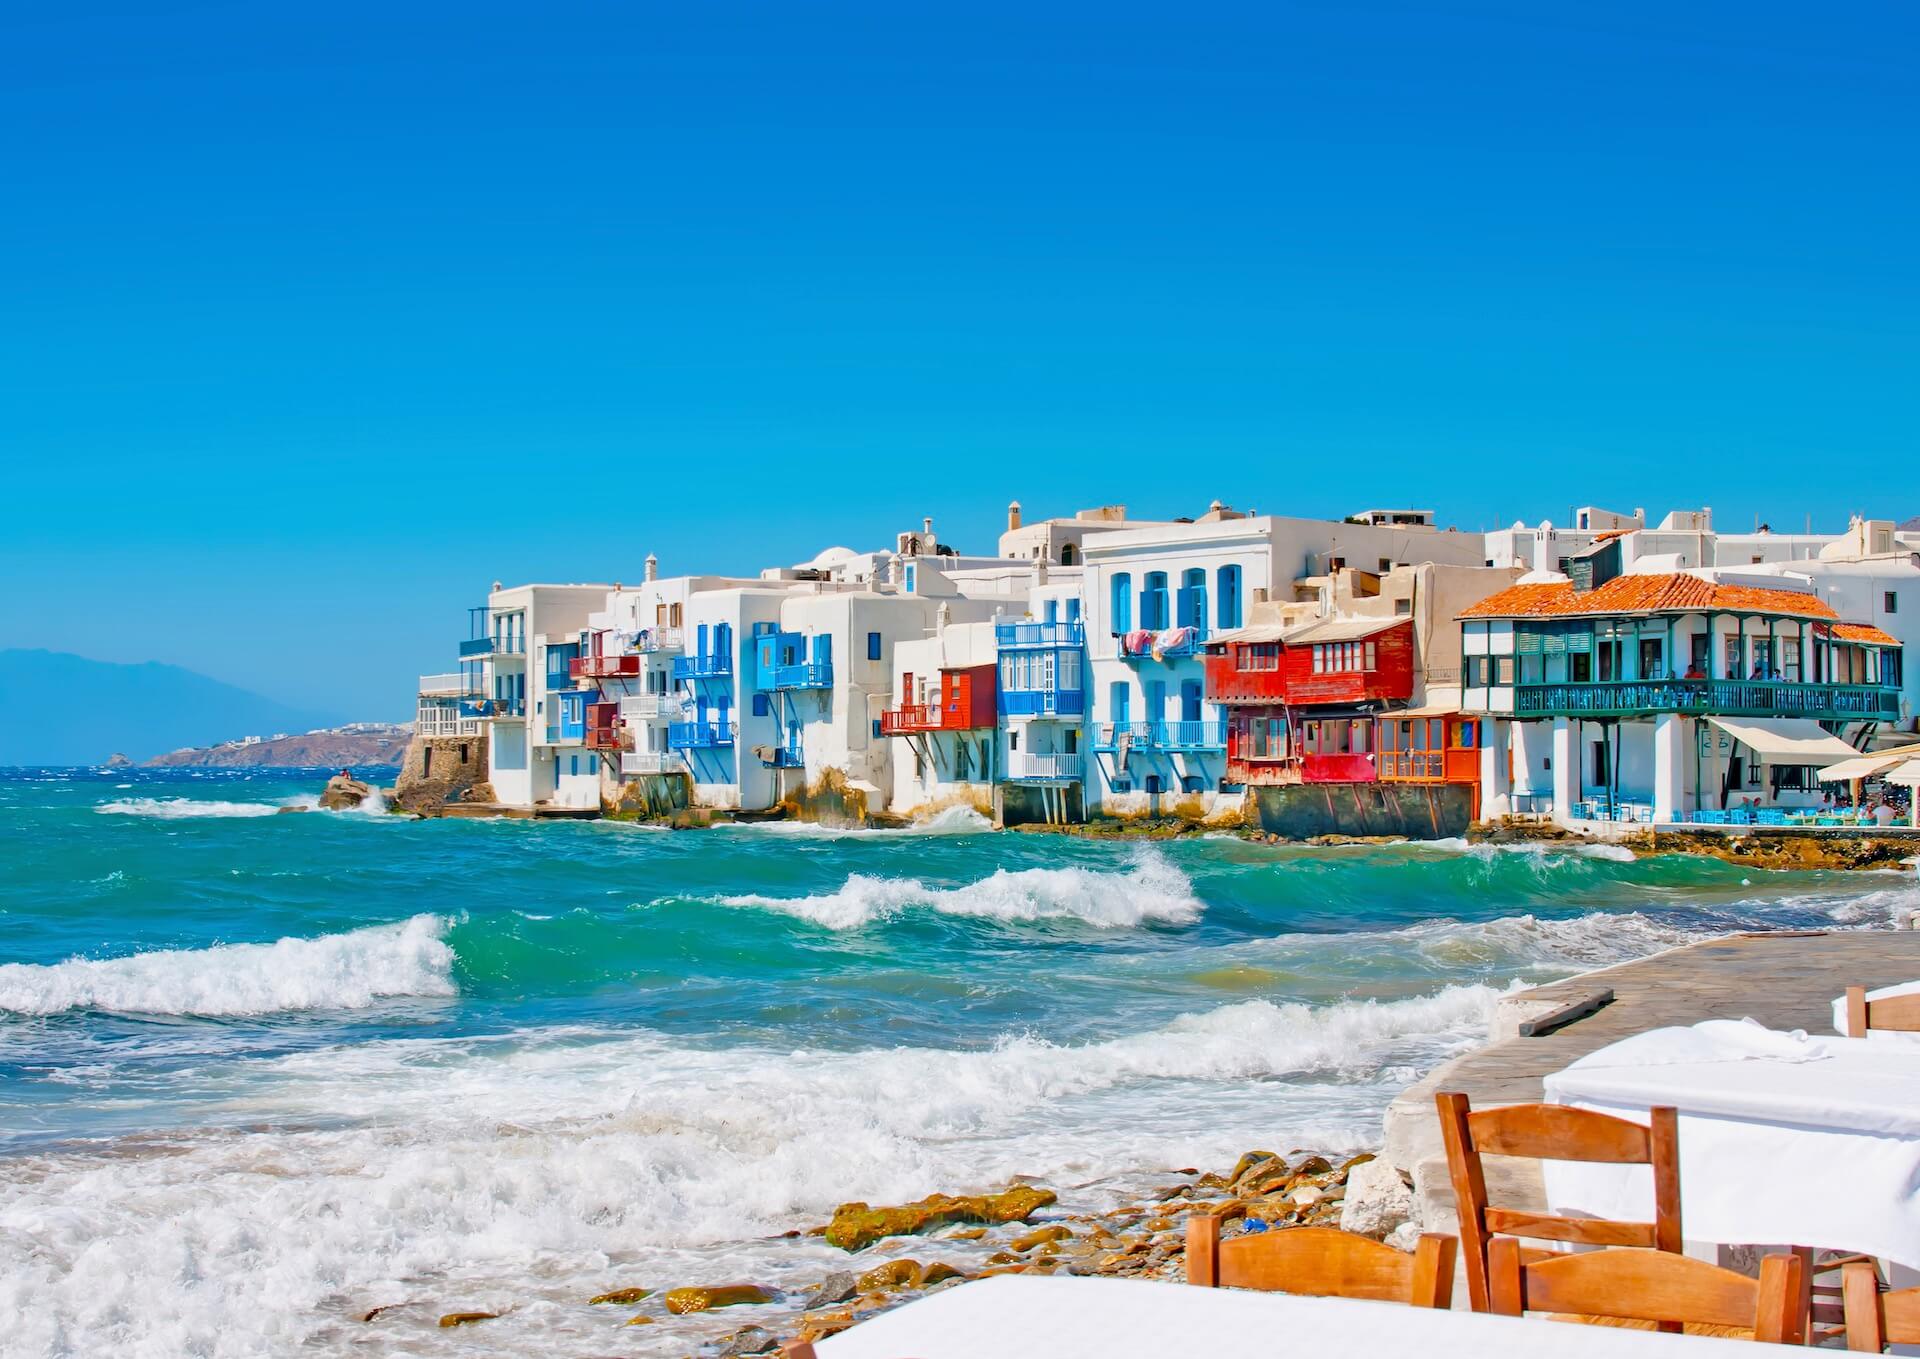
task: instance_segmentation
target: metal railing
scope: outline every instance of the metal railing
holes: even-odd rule
[[[683,716],[685,706],[685,699],[679,694],[659,693],[628,696],[620,700],[620,715],[624,721],[650,721]]]
[[[570,679],[595,678],[636,677],[642,673],[643,658],[636,654],[587,656],[574,658],[569,662],[568,673]]]
[[[472,695],[479,692],[478,679],[463,672],[446,673],[420,676],[417,692],[422,696],[457,697]]]
[[[480,720],[477,716],[463,715],[457,705],[424,703],[419,705],[416,712],[415,731],[418,736],[429,737],[477,736],[480,729]]]
[[[626,752],[621,755],[621,774],[628,775],[662,774],[684,772],[686,768],[684,757],[671,751],[646,751],[642,752]]]
[[[1184,750],[1225,750],[1227,722],[1217,720],[1167,721],[1099,725],[1096,730],[1095,748],[1104,751],[1115,751],[1124,739],[1131,748],[1177,751]]]
[[[1009,716],[1083,716],[1086,710],[1086,697],[1083,689],[1052,689],[1014,690],[1002,689],[999,694],[1001,712]]]
[[[641,653],[653,653],[665,651],[679,651],[684,649],[684,631],[678,627],[653,627],[636,634],[631,644],[632,650]]]
[[[1857,718],[1885,720],[1899,717],[1899,689],[1885,686],[1812,684],[1775,680],[1649,679],[1624,681],[1523,685],[1515,687],[1515,715],[1615,716],[1652,712],[1738,716],[1799,716],[1813,718]]]
[[[833,683],[833,670],[831,661],[804,661],[786,664],[759,665],[757,676],[758,686],[764,690],[806,689],[832,688]]]
[[[730,676],[732,672],[732,658],[729,653],[705,653],[674,658],[672,665],[672,675],[675,680],[682,680]]]
[[[460,710],[463,716],[480,717],[503,717],[520,718],[525,716],[525,704],[522,698],[481,698],[461,699]]]
[[[995,630],[996,646],[1002,649],[1025,647],[1079,647],[1084,645],[1085,635],[1083,620],[1048,622],[1018,622],[996,621]]]
[[[1032,779],[1076,779],[1081,777],[1083,757],[1078,753],[1031,753],[1023,756],[1017,755],[1010,760],[1011,767],[1009,776],[1015,780]]]
[[[713,749],[733,746],[735,739],[735,728],[733,723],[691,721],[670,723],[668,729],[668,745],[670,750]]]

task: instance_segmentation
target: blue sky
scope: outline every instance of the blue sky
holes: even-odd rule
[[[650,549],[669,573],[803,559],[828,542],[876,545],[928,513],[963,550],[989,550],[1010,496],[1038,515],[1113,500],[1150,514],[1196,513],[1213,497],[1267,511],[1333,515],[1376,502],[1428,504],[1464,528],[1563,515],[1570,504],[1713,505],[1723,525],[1839,528],[1849,511],[1920,514],[1913,441],[1917,401],[1916,15],[1911,4],[1264,3],[1244,5],[450,4],[217,5],[126,2],[0,14],[0,289],[1,643],[179,663],[292,701],[365,717],[407,715],[413,675],[442,668],[489,581],[636,578]]]

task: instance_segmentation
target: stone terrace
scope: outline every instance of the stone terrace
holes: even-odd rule
[[[1464,1091],[1476,1107],[1540,1101],[1545,1076],[1610,1043],[1654,1028],[1750,1017],[1772,1029],[1833,1033],[1831,1002],[1849,985],[1884,986],[1920,979],[1920,929],[1885,931],[1743,934],[1711,940],[1540,987],[1502,1000],[1492,1025],[1496,1041],[1448,1064],[1400,1095],[1387,1112],[1385,1158],[1413,1175],[1419,1220],[1426,1230],[1458,1230],[1433,1098],[1437,1089]],[[1537,1162],[1493,1158],[1486,1163],[1494,1197],[1508,1206],[1545,1209]],[[1603,988],[1614,991],[1613,1002],[1540,1038],[1517,1037],[1517,1025]]]

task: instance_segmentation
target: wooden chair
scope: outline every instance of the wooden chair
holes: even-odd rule
[[[1440,1092],[1436,1098],[1457,1207],[1471,1305],[1475,1311],[1489,1310],[1487,1248],[1496,1234],[1592,1246],[1636,1246],[1677,1253],[1683,1250],[1676,1109],[1663,1106],[1652,1109],[1650,1126],[1602,1114],[1547,1104],[1518,1105],[1473,1112],[1464,1093]],[[1654,1219],[1650,1222],[1624,1222],[1559,1216],[1489,1206],[1482,1155],[1499,1155],[1539,1159],[1651,1165],[1654,1178]]]
[[[1869,1002],[1865,986],[1849,986],[1844,995],[1848,1035],[1864,1038],[1872,1028],[1885,1031],[1920,1032],[1920,994],[1901,995]]]
[[[1502,1236],[1489,1247],[1491,1311],[1516,1318],[1532,1311],[1577,1315],[1581,1318],[1651,1322],[1674,1328],[1690,1325],[1751,1331],[1754,1340],[1804,1345],[1802,1260],[1787,1252],[1764,1256],[1758,1280],[1682,1255],[1647,1249],[1610,1249],[1529,1259],[1517,1239]]]
[[[1186,1274],[1190,1284],[1244,1288],[1311,1296],[1331,1296],[1406,1303],[1417,1307],[1450,1308],[1457,1242],[1452,1236],[1424,1234],[1411,1255],[1358,1235],[1323,1227],[1276,1229],[1221,1241],[1222,1218],[1199,1214],[1188,1219],[1186,1245]]]
[[[817,1353],[813,1345],[806,1341],[792,1341],[781,1347],[779,1354],[779,1359],[817,1359]]]
[[[1883,1292],[1876,1269],[1869,1260],[1848,1261],[1842,1268],[1842,1285],[1844,1316],[1848,1349],[1879,1354],[1889,1344],[1920,1345],[1920,1287]]]

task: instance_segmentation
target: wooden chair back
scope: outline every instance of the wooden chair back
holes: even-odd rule
[[[1285,1228],[1221,1240],[1222,1218],[1194,1214],[1187,1224],[1186,1265],[1189,1284],[1234,1287],[1311,1296],[1330,1296],[1397,1302],[1443,1310],[1450,1307],[1457,1243],[1452,1236],[1424,1234],[1412,1255],[1355,1234],[1324,1227]]]
[[[806,1341],[792,1341],[781,1347],[779,1354],[779,1359],[817,1359],[817,1353],[813,1345]]]
[[[1489,1250],[1491,1311],[1514,1317],[1537,1311],[1680,1326],[1687,1324],[1752,1330],[1754,1340],[1804,1345],[1802,1260],[1791,1252],[1765,1255],[1757,1280],[1680,1254],[1644,1249],[1611,1249],[1537,1257],[1512,1237],[1495,1239]]]
[[[1849,1350],[1880,1354],[1888,1344],[1920,1345],[1920,1287],[1883,1293],[1874,1265],[1870,1261],[1856,1260],[1842,1266],[1842,1289],[1845,1327]]]
[[[1920,993],[1890,997],[1869,1002],[1865,986],[1849,986],[1845,994],[1848,1036],[1865,1037],[1872,1028],[1885,1031],[1920,1032]]]
[[[1441,1091],[1436,1098],[1456,1203],[1471,1305],[1477,1312],[1489,1309],[1487,1250],[1493,1236],[1504,1235],[1593,1246],[1635,1246],[1676,1253],[1683,1250],[1676,1109],[1664,1106],[1652,1108],[1650,1126],[1602,1114],[1549,1104],[1515,1105],[1473,1112],[1465,1094]],[[1649,1222],[1618,1222],[1499,1208],[1489,1204],[1482,1155],[1497,1155],[1538,1159],[1651,1165],[1654,1179],[1654,1216]]]

